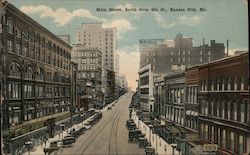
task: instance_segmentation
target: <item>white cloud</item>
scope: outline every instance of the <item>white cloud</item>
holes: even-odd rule
[[[179,18],[180,24],[184,25],[193,26],[200,24],[203,17],[204,16],[189,16],[183,15],[185,16],[182,16]]]
[[[175,22],[171,22],[166,19],[158,13],[154,13],[155,19],[159,26],[166,29],[176,26],[176,23]]]
[[[165,17],[164,17],[158,13],[154,13],[155,19],[158,25],[163,28],[167,29],[178,25],[195,26],[200,24],[203,18],[203,16],[186,16],[188,15],[181,16],[175,21],[168,19]]]
[[[27,14],[40,14],[40,18],[44,18],[48,17],[52,18],[57,25],[58,26],[63,26],[66,24],[75,17],[80,17],[92,19],[104,22],[107,20],[100,18],[99,18],[91,14],[89,10],[84,9],[80,9],[74,10],[71,12],[67,10],[64,8],[58,8],[54,10],[51,8],[45,5],[39,5],[33,6],[35,5],[31,5],[29,6],[21,6],[20,10]]]
[[[140,58],[139,53],[139,49],[138,45],[134,45],[130,46],[127,46],[123,48],[119,49],[120,59],[120,72],[127,75],[127,78],[129,86],[130,86],[134,91],[137,86],[136,80],[138,79],[139,62]]]
[[[121,39],[122,38],[122,34],[127,33],[125,32],[131,31],[136,29],[136,27],[133,27],[130,21],[126,19],[116,19],[112,21],[108,21],[103,24],[104,27],[116,27],[116,28],[118,32],[118,39]]]

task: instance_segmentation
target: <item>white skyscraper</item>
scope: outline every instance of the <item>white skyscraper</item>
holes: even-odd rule
[[[114,71],[116,73],[120,72],[119,71],[118,67],[119,61],[119,59],[117,59],[117,32],[116,28],[104,28],[102,27],[102,23],[83,23],[80,28],[77,29],[76,36],[76,43],[80,43],[84,45],[86,47],[98,47],[102,53],[102,68],[108,70]]]

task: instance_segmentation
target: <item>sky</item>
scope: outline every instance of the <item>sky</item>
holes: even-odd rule
[[[120,72],[126,74],[129,85],[133,90],[137,87],[136,79],[138,79],[139,59],[139,39],[156,39],[160,38],[168,40],[173,40],[179,32],[185,37],[189,37],[193,38],[194,46],[200,46],[204,37],[205,43],[210,44],[210,40],[215,40],[226,45],[226,40],[229,39],[229,50],[231,53],[236,50],[248,50],[248,20],[247,0],[212,0],[208,1],[200,0],[125,0],[39,0],[9,0],[9,2],[25,13],[53,33],[57,35],[61,35],[66,34],[71,36],[71,44],[75,44],[75,36],[76,30],[82,23],[95,22],[103,23],[103,27],[116,27],[118,32],[117,50],[120,55]],[[123,11],[109,11],[109,8],[119,8]],[[125,8],[136,8],[136,11],[125,11]],[[108,11],[97,11],[97,8],[105,9]],[[141,9],[148,9],[148,11],[138,11]],[[166,10],[161,11],[161,7]],[[203,7],[203,11],[199,10]]]

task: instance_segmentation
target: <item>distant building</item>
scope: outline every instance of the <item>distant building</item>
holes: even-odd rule
[[[143,74],[144,75],[143,71],[145,67],[150,65],[150,76],[152,73],[152,77],[159,76],[166,74],[171,74],[175,72],[185,71],[185,69],[195,65],[205,63],[225,57],[225,48],[223,43],[215,43],[214,39],[211,42],[211,46],[206,45],[205,43],[201,46],[193,47],[192,38],[184,38],[181,34],[177,34],[177,36],[174,41],[170,40],[156,39],[139,39],[140,64],[139,75],[140,81]],[[150,96],[154,94],[153,89],[153,85],[148,85],[149,92],[144,91],[145,88],[139,84],[140,92],[145,92],[140,96],[145,96],[146,94]],[[142,102],[144,106],[147,100],[150,106],[148,97],[146,101],[145,97]],[[146,83],[154,83],[154,81],[150,81]],[[153,80],[156,78],[151,78],[149,79]],[[153,107],[159,105],[152,105]],[[152,94],[148,94],[150,91]]]
[[[70,45],[70,35],[57,35],[57,37],[58,37],[66,43]]]
[[[169,40],[165,41],[162,39],[152,39],[140,40],[139,48],[140,54],[140,68],[148,64],[152,64],[152,71],[156,73],[169,73],[174,71],[183,70],[194,65],[210,62],[225,57],[225,48],[223,43],[215,43],[215,40],[211,40],[211,45],[209,46],[205,43],[201,46],[193,47],[192,38],[185,38],[179,33],[174,40],[174,42]]]
[[[116,66],[120,63],[116,61],[117,53],[117,31],[115,27],[113,28],[104,28],[102,27],[102,23],[84,23],[77,29],[76,36],[76,43],[80,43],[81,44],[85,47],[94,47],[99,48],[99,49],[102,53],[102,67],[108,70],[114,71],[118,73],[117,69],[118,67]]]
[[[153,65],[154,65],[155,61],[156,48],[157,48],[160,43],[164,41],[164,39],[140,39],[139,41],[139,45],[140,61],[140,67],[138,68],[142,68],[149,64],[152,64],[152,67],[155,68]]]
[[[102,27],[102,23],[82,23],[82,24],[76,31],[76,43],[81,43],[84,47],[89,48],[97,48],[101,51],[102,55],[102,89],[105,93],[109,92],[108,87],[108,75],[106,75],[110,72],[114,72],[116,74],[120,73],[119,72],[119,56],[117,52],[117,31],[115,27],[109,28],[104,28]],[[106,97],[110,94],[105,94]],[[115,86],[115,83],[111,84]]]
[[[84,105],[84,110],[88,110],[90,108],[94,107],[94,103],[99,102],[101,102],[102,98],[101,89],[101,76],[102,72],[101,63],[102,59],[101,58],[101,51],[97,48],[89,47],[85,47],[81,44],[77,44],[73,46],[72,55],[72,59],[74,62],[78,64],[77,76],[78,78],[79,86],[78,93],[80,97],[80,99],[78,103],[78,108],[82,109]]]

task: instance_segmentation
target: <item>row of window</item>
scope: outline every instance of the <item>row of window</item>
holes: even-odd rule
[[[40,51],[40,49],[36,49],[32,47],[29,48],[25,46],[21,47],[22,46],[18,43],[16,43],[15,50],[14,50],[13,46],[13,42],[9,40],[7,40],[7,51],[12,53],[16,53],[18,55],[23,55],[23,56],[38,60],[39,61],[46,63],[69,70],[70,68],[69,61],[70,63],[70,58],[66,59],[62,58],[56,58],[57,56],[52,57],[51,53],[47,55],[44,53],[47,53],[43,50],[44,51]]]
[[[78,77],[81,78],[93,78],[97,76],[97,74],[93,72],[79,72]]]
[[[57,87],[59,86],[51,87],[46,87],[46,90],[44,86],[39,86],[39,85],[34,87],[32,84],[24,84],[23,87],[23,97],[26,98],[32,98],[36,96],[37,97],[46,97],[63,96],[70,96],[70,88],[68,87]],[[8,88],[8,94],[10,99],[21,98],[22,98],[21,89],[22,88],[21,83],[15,82],[11,82],[13,83],[9,83]],[[35,88],[35,92],[34,94],[34,90]]]
[[[171,52],[170,55],[172,56],[176,53],[178,55],[186,55],[186,54],[190,55],[191,53],[191,51],[187,51],[183,50],[185,51],[180,52],[182,51],[175,52]],[[211,55],[211,51],[200,51],[200,53],[198,54],[202,55],[206,53],[207,55]]]
[[[25,107],[24,116],[24,121],[33,120],[31,119],[42,117],[53,114],[58,113],[65,111],[69,111],[69,106],[61,105],[63,106],[54,106],[53,108],[43,107],[39,107],[38,106],[37,111],[35,114],[34,107],[30,106]],[[20,122],[21,122],[21,110],[19,106],[13,106],[9,107],[9,114],[8,119],[9,117],[9,123],[12,124],[16,124]]]
[[[218,146],[228,150],[230,150],[236,154],[241,154],[246,153],[246,136],[242,135],[237,132],[232,131],[222,128],[206,124],[201,124],[201,138],[211,142],[215,144],[218,144]]]
[[[98,54],[93,52],[73,52],[72,55],[72,57],[81,57],[79,56],[86,57],[94,57],[98,56]]]
[[[179,124],[184,125],[184,118],[183,114],[184,110],[182,109],[180,109],[176,107],[172,107],[166,106],[166,117],[167,119],[178,123]]]
[[[7,21],[7,32],[10,34],[16,34],[14,35],[18,38],[21,38],[26,41],[29,41],[31,43],[35,43],[36,41],[36,44],[41,46],[41,47],[45,48],[45,45],[47,49],[51,51],[52,50],[56,52],[62,56],[69,58],[70,58],[70,53],[65,51],[65,50],[54,44],[50,41],[49,40],[46,44],[45,42],[45,38],[41,38],[39,34],[35,35],[33,32],[29,33],[29,32],[24,30],[22,31],[20,30],[18,26],[14,27],[13,22],[14,21],[10,18],[8,18]]]
[[[85,69],[83,70],[89,69],[87,70],[91,69],[89,70],[95,70],[96,69],[96,65],[88,65],[90,66],[85,65],[81,65],[81,69]]]
[[[89,63],[94,64],[96,63],[96,59],[81,59],[81,63],[85,63],[86,64],[87,62],[91,62]],[[89,60],[90,61],[88,61],[88,60]]]
[[[25,69],[24,76],[25,79],[35,79],[44,81],[45,80],[45,76],[46,74],[46,81],[62,82],[63,83],[67,82],[68,84],[71,80],[71,77],[65,77],[64,74],[59,75],[59,73],[55,72],[53,76],[51,72],[47,72],[47,75],[42,68],[38,68],[37,73],[36,75],[34,70],[31,66],[27,66]],[[12,62],[10,65],[10,67],[9,76],[17,78],[21,78],[21,73],[22,73],[20,65],[16,62]]]
[[[207,90],[216,91],[220,91],[237,90],[249,90],[249,79],[245,76],[237,75],[239,76],[229,77],[215,77],[214,79],[202,80],[200,82],[200,90],[203,91],[209,91]]]
[[[184,103],[184,96],[185,98],[184,93],[184,88],[178,88],[174,89],[171,89],[169,90],[167,96],[168,94],[167,99],[168,103]]]
[[[249,104],[248,106],[247,102],[226,101],[218,100],[212,100],[210,101],[202,100],[200,105],[201,109],[201,114],[210,116],[217,117],[230,120],[236,121],[244,123],[247,123],[249,115],[248,111],[247,111]]]

